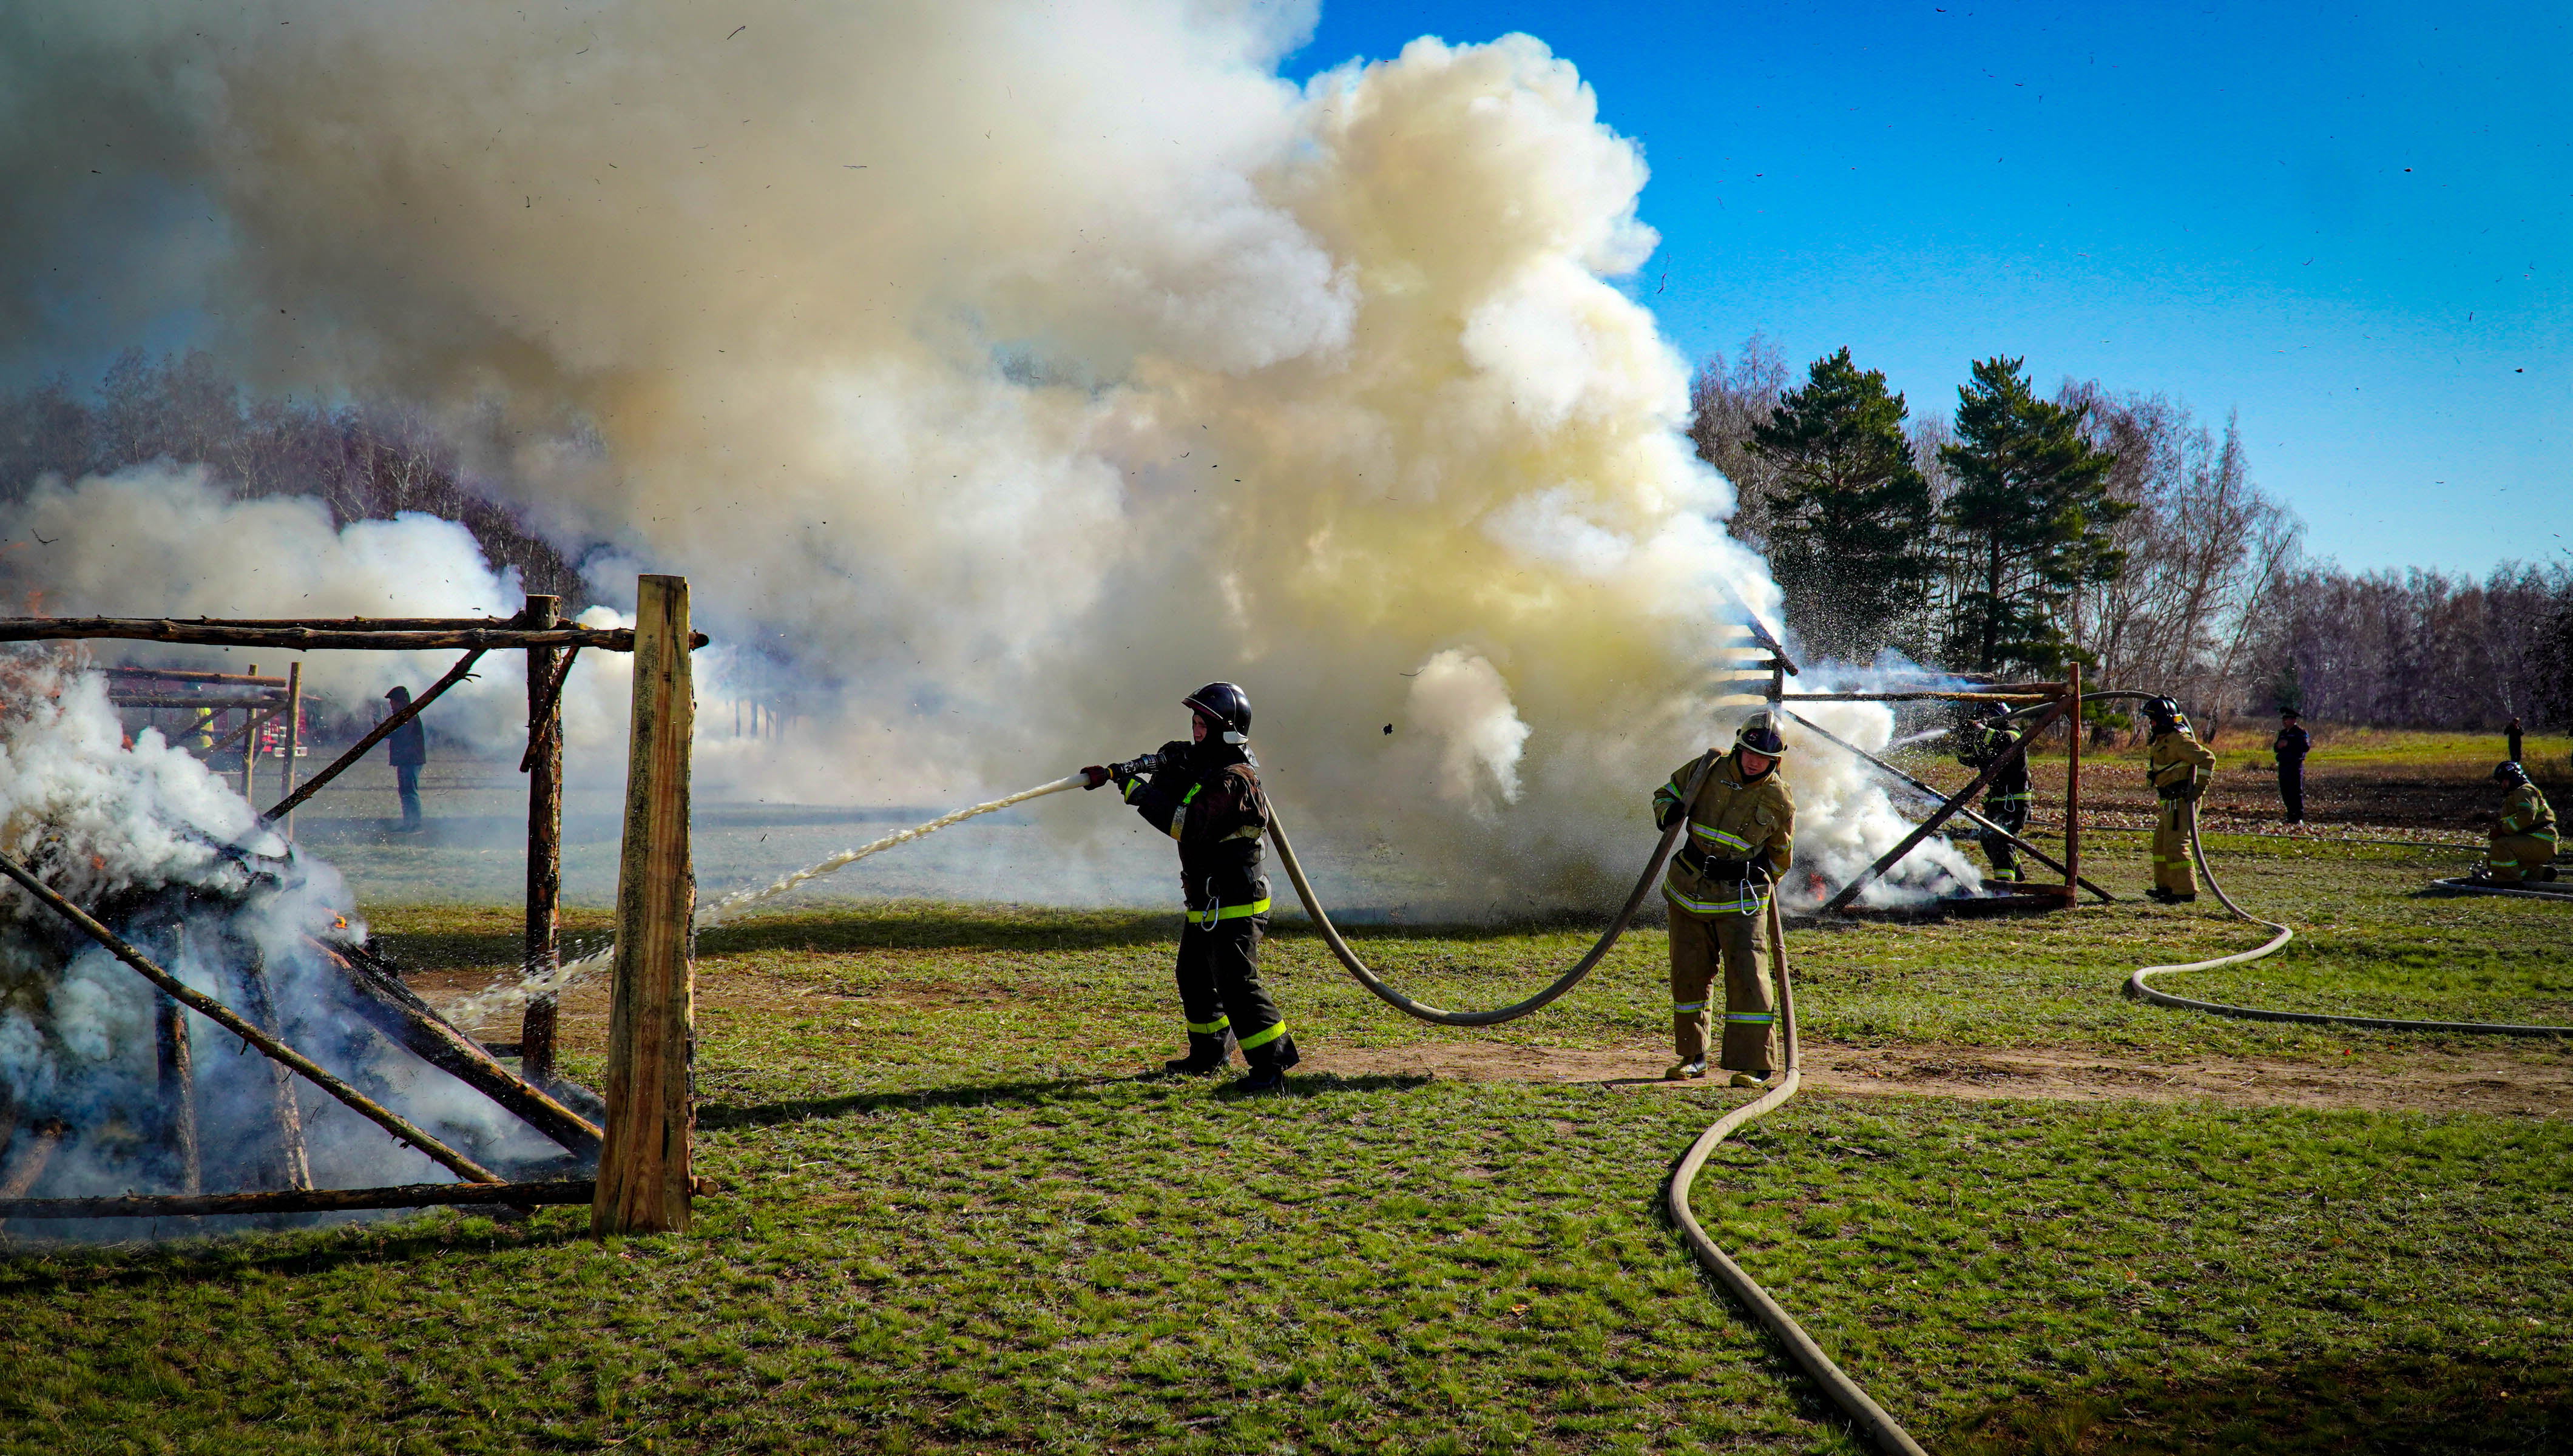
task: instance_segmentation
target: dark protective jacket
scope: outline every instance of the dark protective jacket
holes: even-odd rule
[[[395,730],[388,738],[390,761],[396,767],[425,765],[427,760],[425,726],[420,717],[416,716]]]
[[[1244,748],[1211,739],[1201,743],[1165,745],[1165,766],[1148,780],[1129,780],[1125,796],[1146,822],[1178,841],[1185,904],[1192,914],[1207,924],[1268,913],[1271,902],[1270,885],[1263,868],[1269,811],[1256,762]]]
[[[2273,751],[2276,762],[2281,767],[2299,766],[2310,751],[2310,737],[2301,726],[2282,726],[2273,741]]]
[[[1980,771],[2000,760],[2019,739],[2019,735],[2004,725],[1976,720],[1957,730],[1960,747],[1957,758],[1962,765]],[[1986,789],[1986,804],[1997,806],[2028,803],[2033,795],[2026,753],[2022,753],[2001,770]]]

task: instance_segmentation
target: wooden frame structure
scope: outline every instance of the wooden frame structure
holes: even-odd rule
[[[556,1009],[549,997],[529,1004],[515,1075],[357,950],[318,946],[348,970],[362,1018],[390,1040],[458,1078],[572,1151],[600,1154],[598,1178],[510,1184],[341,1081],[278,1039],[261,970],[246,975],[247,1016],[191,988],[3,854],[0,871],[158,988],[164,1095],[175,1098],[184,1188],[175,1194],[83,1199],[23,1198],[66,1129],[38,1126],[28,1156],[0,1177],[0,1217],[57,1218],[303,1211],[457,1202],[519,1205],[590,1201],[595,1234],[685,1229],[695,1185],[690,1172],[694,875],[688,849],[692,652],[708,640],[690,629],[685,579],[647,574],[639,579],[637,629],[588,629],[560,619],[558,598],[532,594],[518,617],[501,619],[0,619],[0,642],[108,639],[310,650],[466,649],[446,675],[298,787],[291,728],[281,797],[261,817],[287,833],[295,809],[459,681],[488,650],[527,652],[529,803],[525,972],[549,973],[558,967],[561,790],[560,699],[569,668],[582,647],[635,653],[633,718],[621,859],[605,1128],[593,1125],[551,1094]],[[196,1186],[191,1081],[183,1004],[267,1055],[279,1070],[281,1134],[303,1162],[292,1079],[301,1078],[450,1168],[465,1184],[314,1190],[305,1172],[289,1190],[207,1195]],[[240,707],[248,716],[238,735],[254,741],[257,724],[301,706],[301,664],[285,678],[155,669],[110,669],[111,676],[147,686],[110,695],[127,706]],[[245,797],[256,787],[246,762]],[[186,684],[165,694],[150,684]]]
[[[1829,732],[1793,709],[1795,703],[1944,701],[1968,703],[1998,702],[2022,711],[2043,706],[2044,712],[2022,732],[2010,752],[1940,804],[1914,831],[1826,900],[1822,913],[1838,913],[1951,818],[1962,817],[1988,833],[1997,834],[2064,879],[2061,885],[2023,885],[2022,896],[2036,908],[2072,908],[2086,889],[2101,903],[2115,903],[2117,898],[2081,875],[2082,671],[2077,661],[2063,681],[1981,682],[1971,689],[1931,688],[1861,692],[1789,693],[1785,681],[1800,672],[1779,641],[1753,616],[1746,621],[1750,637],[1767,656],[1734,673],[1735,679],[1760,679],[1770,709],[1895,780],[1924,794],[1942,795],[1935,787]],[[2070,723],[2066,826],[2061,860],[1974,811],[1968,804],[2012,761],[2023,756],[2034,739],[2060,721]]]

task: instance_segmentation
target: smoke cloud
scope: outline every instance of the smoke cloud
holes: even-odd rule
[[[114,0],[65,13],[0,15],[0,240],[20,370],[172,317],[270,388],[404,398],[443,412],[482,488],[579,556],[611,602],[639,567],[689,575],[701,623],[761,675],[798,681],[817,725],[762,769],[802,798],[933,800],[1034,782],[1180,734],[1179,696],[1212,677],[1246,684],[1275,793],[1314,842],[1399,843],[1455,907],[1503,907],[1596,898],[1650,843],[1645,800],[1672,764],[1731,731],[1714,686],[1744,607],[1778,620],[1765,567],[1721,529],[1732,493],[1688,448],[1686,365],[1614,281],[1650,253],[1641,149],[1605,127],[1573,65],[1526,35],[1461,46],[1428,39],[1294,86],[1276,72],[1310,20],[1298,7],[1186,3],[691,5],[242,4],[218,17]],[[338,531],[288,502],[216,507],[183,472],[61,485],[12,519],[73,532],[27,567],[91,610],[258,611],[510,610],[515,599],[432,521]],[[1055,833],[1110,844],[1101,816],[1053,805]],[[1799,786],[1809,821],[1840,792]]]

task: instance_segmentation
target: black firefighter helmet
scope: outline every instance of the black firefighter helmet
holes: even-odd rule
[[[2155,696],[2145,700],[2141,707],[2157,731],[2167,731],[2186,726],[2186,721],[2176,701],[2166,696]]]
[[[2515,761],[2505,761],[2496,766],[2491,776],[2495,782],[2514,788],[2529,782],[2527,773],[2521,764]]]
[[[1735,749],[1746,749],[1754,753],[1774,759],[1782,758],[1787,748],[1770,713],[1763,712],[1751,715],[1738,729],[1735,741]]]
[[[1184,699],[1184,704],[1209,722],[1211,736],[1219,736],[1223,743],[1238,745],[1247,742],[1252,724],[1252,710],[1247,695],[1239,685],[1221,681],[1208,684]]]

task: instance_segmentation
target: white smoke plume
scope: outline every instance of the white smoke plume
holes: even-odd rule
[[[1398,844],[1454,907],[1514,907],[1596,899],[1650,844],[1646,799],[1670,766],[1728,731],[1711,685],[1743,607],[1779,619],[1764,566],[1722,530],[1732,491],[1688,447],[1686,365],[1614,280],[1649,254],[1641,149],[1603,126],[1575,68],[1526,35],[1458,47],[1427,39],[1296,87],[1276,72],[1310,20],[1296,7],[1152,0],[1031,7],[969,0],[816,7],[750,0],[718,15],[672,0],[571,5],[247,3],[216,14],[107,0],[65,12],[0,14],[0,178],[17,205],[0,225],[24,356],[180,312],[231,362],[278,389],[400,398],[444,411],[484,488],[585,560],[611,602],[637,567],[686,573],[705,628],[802,683],[823,711],[769,772],[790,797],[944,802],[1142,750],[1184,728],[1178,697],[1212,677],[1247,685],[1274,791],[1315,846]],[[292,561],[275,549],[158,558],[212,614],[277,610],[261,579],[311,562],[334,612],[364,598],[360,528],[321,540]],[[422,551],[375,582],[385,610],[511,609],[508,582],[475,578],[429,524],[395,523]],[[137,613],[162,590],[84,534],[23,569],[91,585],[82,609]],[[60,511],[142,488],[189,494],[172,476],[62,486]],[[1109,843],[1105,816],[1054,805],[1055,832]]]

